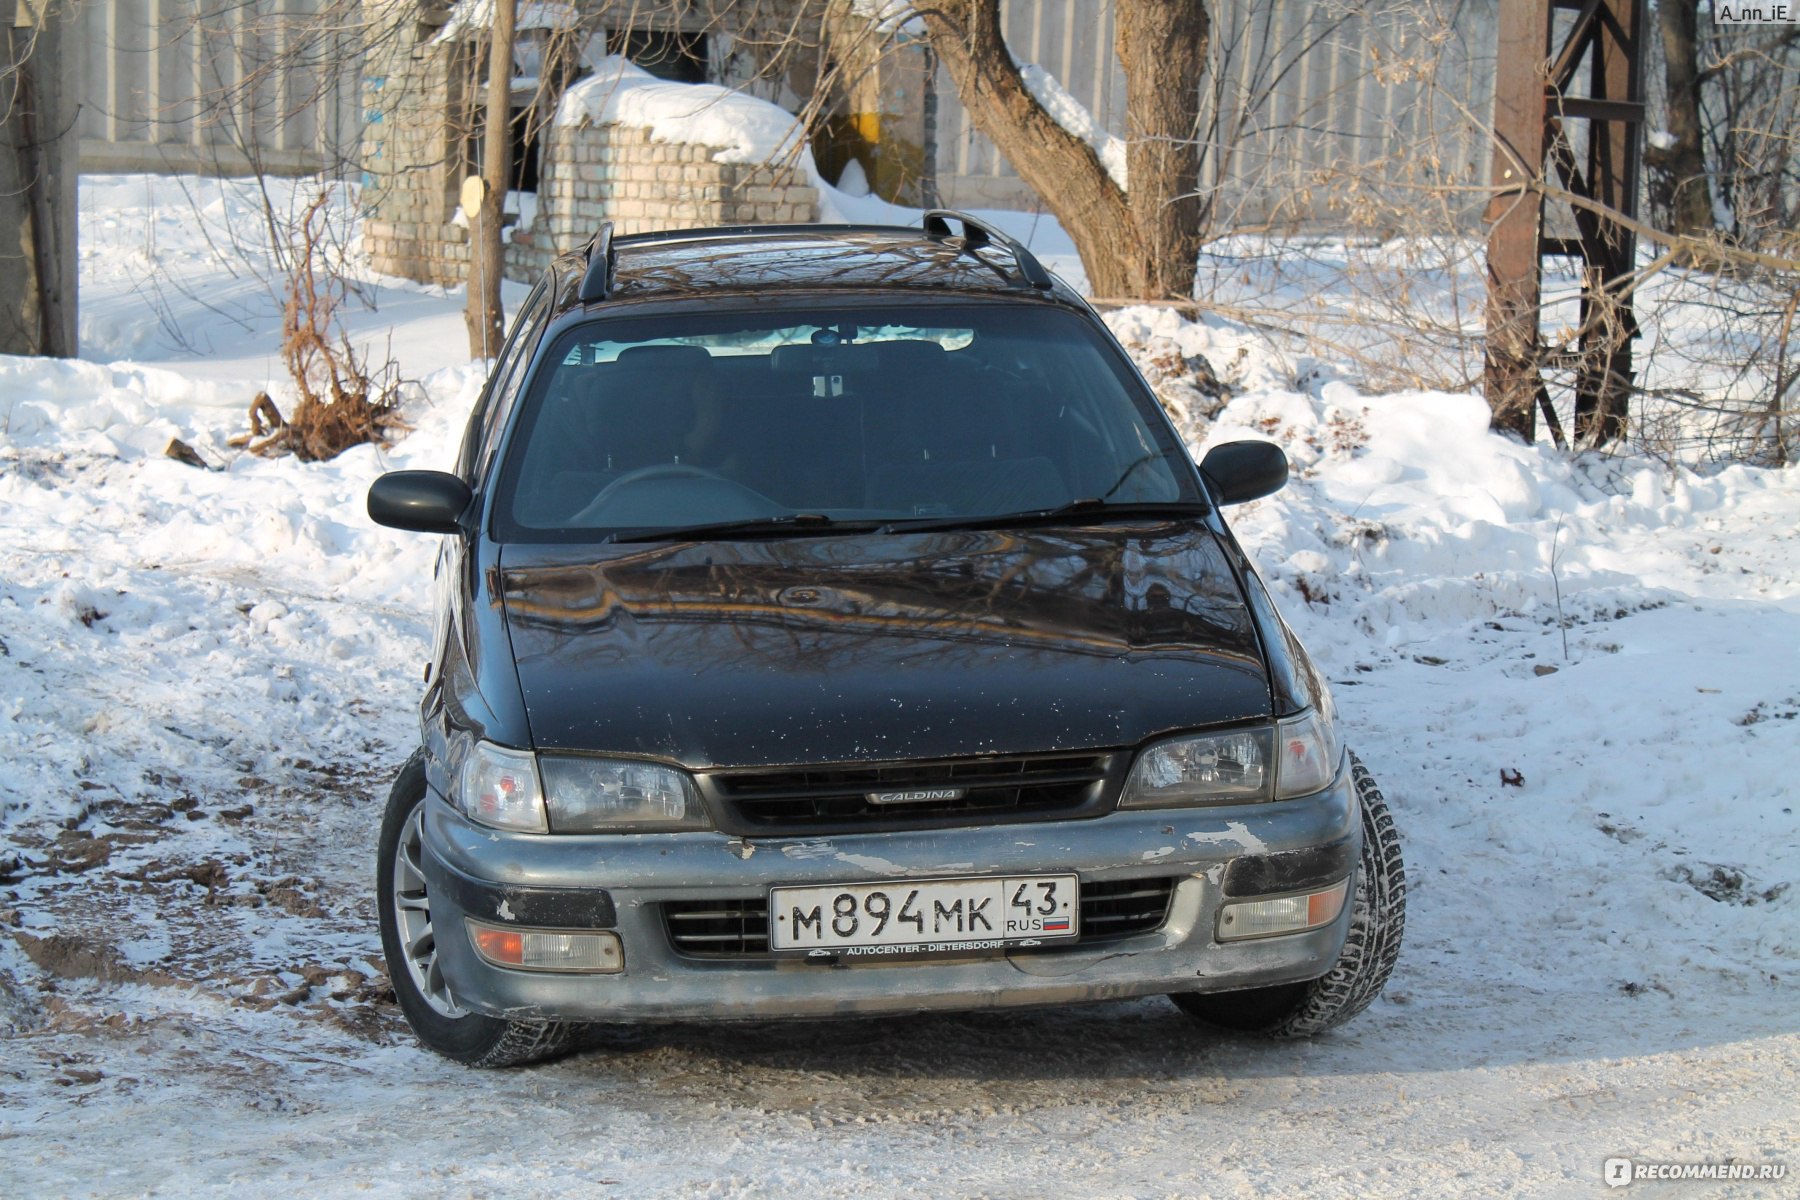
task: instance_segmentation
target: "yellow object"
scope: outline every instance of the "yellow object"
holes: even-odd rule
[[[487,191],[486,181],[480,175],[471,175],[464,180],[460,193],[460,206],[465,215],[470,221],[474,221],[478,215]]]

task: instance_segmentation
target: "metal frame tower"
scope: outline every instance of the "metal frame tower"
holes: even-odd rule
[[[1545,366],[1574,368],[1575,436],[1581,442],[1607,442],[1623,435],[1633,381],[1632,340],[1638,335],[1629,288],[1636,248],[1634,231],[1609,214],[1636,218],[1643,139],[1645,0],[1500,0],[1492,184],[1497,190],[1489,206],[1487,346],[1484,380],[1495,425],[1532,440],[1539,409],[1559,445],[1565,439],[1542,376]],[[1547,355],[1539,331],[1543,261],[1552,257],[1578,258],[1583,266],[1580,317],[1573,351]]]

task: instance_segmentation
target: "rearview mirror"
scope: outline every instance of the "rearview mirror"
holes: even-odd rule
[[[1267,496],[1281,489],[1288,480],[1288,463],[1284,452],[1274,443],[1247,440],[1230,442],[1216,446],[1206,454],[1200,466],[1220,505],[1239,503]]]
[[[461,518],[472,500],[472,491],[459,477],[445,472],[408,470],[387,473],[375,480],[368,491],[367,510],[371,519],[382,525],[407,531],[450,534],[459,532]]]

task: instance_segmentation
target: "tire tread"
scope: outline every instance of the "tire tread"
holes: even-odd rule
[[[1352,920],[1343,951],[1331,971],[1311,984],[1299,1006],[1260,1033],[1278,1039],[1308,1038],[1345,1023],[1367,1009],[1383,989],[1398,959],[1404,934],[1406,886],[1398,832],[1382,792],[1360,759],[1352,752],[1350,760],[1362,818],[1364,843],[1357,887],[1354,892]]]
[[[1330,971],[1309,983],[1281,985],[1238,992],[1179,994],[1170,997],[1180,1008],[1204,1023],[1269,1038],[1286,1040],[1309,1038],[1347,1022],[1368,1008],[1384,987],[1398,959],[1404,935],[1406,883],[1398,831],[1381,790],[1358,756],[1349,754],[1364,841],[1352,901],[1351,922],[1342,951]]]
[[[526,1065],[559,1055],[574,1046],[580,1026],[569,1022],[539,1022],[491,1018],[502,1026],[497,1039],[478,1057],[464,1060],[468,1066],[480,1068],[501,1068]]]

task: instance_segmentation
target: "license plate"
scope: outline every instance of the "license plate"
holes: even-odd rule
[[[771,888],[769,902],[770,947],[773,951],[859,958],[881,958],[1001,950],[1079,936],[1078,876],[1072,874],[990,878],[916,880],[867,884],[782,887]]]

